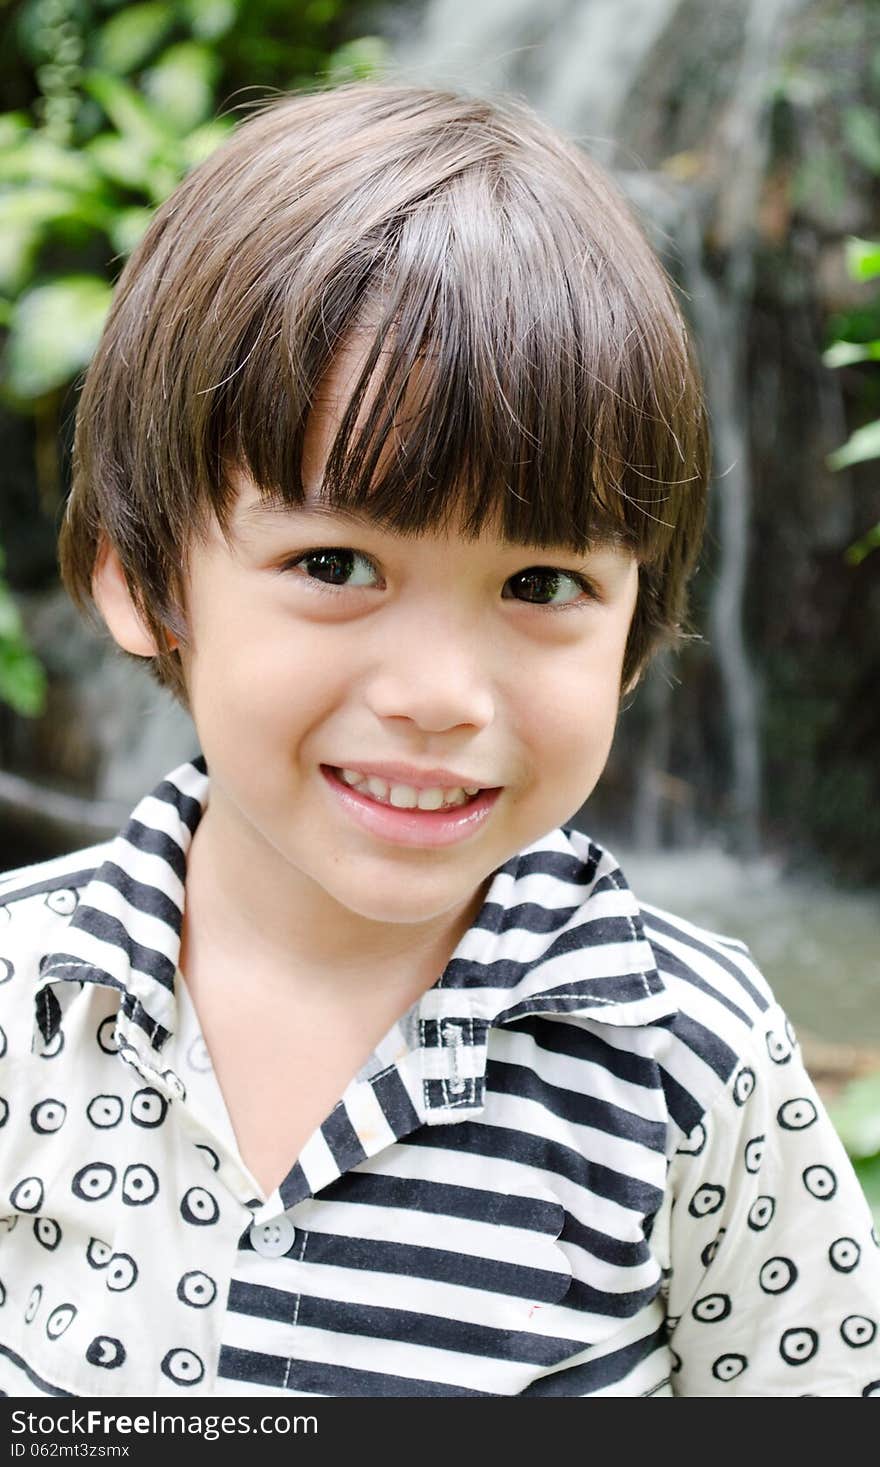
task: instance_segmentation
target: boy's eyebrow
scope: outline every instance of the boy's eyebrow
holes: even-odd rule
[[[238,517],[245,525],[258,524],[264,521],[288,517],[293,514],[303,513],[328,518],[338,518],[360,526],[367,525],[378,527],[381,522],[367,511],[351,507],[333,505],[319,501],[307,501],[300,505],[291,504],[278,497],[272,497],[257,502],[240,511]]]
[[[336,519],[360,528],[366,527],[392,534],[396,533],[395,529],[367,510],[312,499],[298,505],[289,503],[275,494],[238,511],[237,516],[244,529],[299,514],[328,519]],[[627,548],[623,537],[612,532],[581,552],[584,557],[599,554],[605,551],[623,551]],[[519,542],[501,537],[499,544],[507,549],[527,548]],[[572,548],[571,554],[579,553]]]

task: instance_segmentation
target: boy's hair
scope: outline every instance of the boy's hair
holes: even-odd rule
[[[629,547],[640,561],[639,592],[624,661],[623,684],[685,633],[686,585],[698,555],[705,518],[709,450],[698,374],[670,282],[612,183],[596,164],[517,101],[490,101],[417,86],[361,83],[282,98],[264,106],[164,202],[123,272],[78,405],[72,487],[59,543],[63,580],[77,604],[87,611],[101,534],[118,550],[130,591],[159,647],[166,648],[165,628],[183,637],[188,546],[216,520],[225,534],[234,495],[231,470],[245,469],[263,492],[294,506],[302,503],[301,458],[309,406],[336,352],[361,330],[371,348],[327,461],[322,496],[335,505],[367,506],[380,525],[407,534],[453,526],[469,538],[494,522],[511,542],[567,546],[578,553],[605,540]],[[186,704],[179,654],[165,650],[152,661],[154,673]]]

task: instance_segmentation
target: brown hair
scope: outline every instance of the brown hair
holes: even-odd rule
[[[263,492],[295,507],[303,498],[300,464],[308,409],[335,353],[355,329],[368,330],[372,345],[328,458],[322,494],[333,506],[356,506],[402,534],[456,525],[474,538],[495,515],[507,540],[583,550],[608,538],[631,548],[640,561],[639,592],[622,670],[624,685],[660,648],[683,639],[687,584],[699,550],[705,518],[708,446],[698,375],[671,284],[612,183],[597,165],[518,102],[485,100],[414,86],[358,83],[264,104],[164,202],[123,272],[78,406],[72,488],[59,543],[63,581],[79,607],[89,610],[95,558],[102,532],[117,549],[135,602],[161,649],[167,628],[185,638],[182,612],[188,547],[215,516],[225,533],[233,497],[232,469],[248,471]],[[406,419],[405,452],[383,453],[418,365],[420,410]],[[178,653],[164,650],[152,663],[157,677],[186,702]]]

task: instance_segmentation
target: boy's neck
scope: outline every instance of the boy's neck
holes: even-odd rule
[[[209,805],[195,834],[188,857],[179,967],[186,978],[204,974],[206,965],[235,969],[244,964],[250,980],[281,997],[319,993],[328,1001],[363,1000],[365,985],[377,995],[378,984],[386,1002],[399,997],[405,1010],[440,977],[453,951],[480,911],[491,879],[487,879],[463,908],[444,913],[426,923],[376,922],[344,907],[312,879],[289,864],[271,848],[228,828],[231,823],[218,803]]]

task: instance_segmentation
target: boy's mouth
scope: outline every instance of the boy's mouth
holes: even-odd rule
[[[327,766],[339,780],[377,804],[403,810],[428,811],[455,809],[470,804],[483,792],[475,787],[444,788],[440,787],[418,788],[399,782],[389,781],[374,775],[366,775],[350,769]]]

